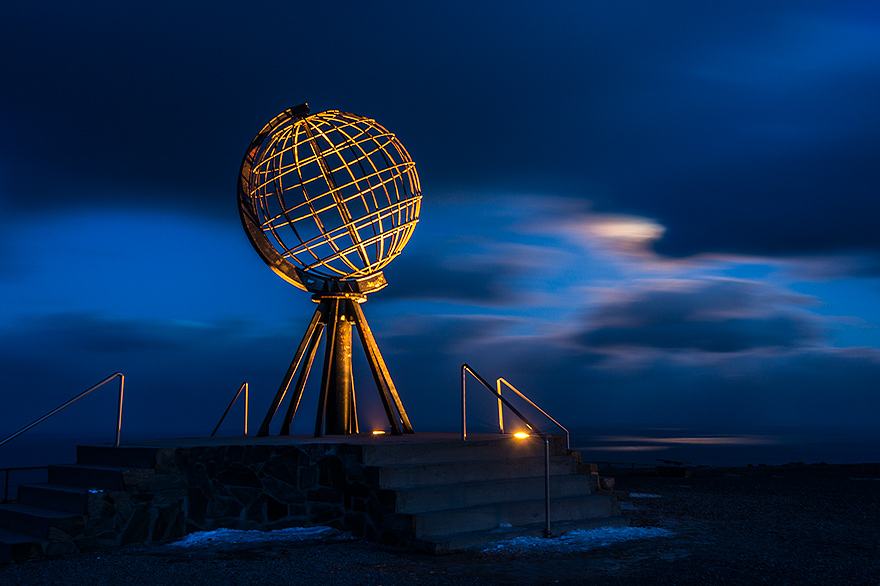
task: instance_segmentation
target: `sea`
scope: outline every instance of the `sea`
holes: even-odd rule
[[[755,428],[728,430],[685,428],[571,428],[571,446],[581,453],[583,461],[618,467],[647,467],[670,462],[690,466],[733,466],[737,467],[799,463],[853,464],[880,461],[880,430],[836,428]],[[18,484],[46,481],[46,470],[7,470],[11,468],[42,466],[75,462],[77,444],[110,444],[114,438],[103,435],[67,434],[44,434],[32,432],[21,436],[0,447],[0,478],[6,499],[14,499]],[[125,436],[123,440],[134,441],[152,438]],[[177,437],[192,437],[197,434],[180,432]],[[176,437],[166,432],[162,437]]]

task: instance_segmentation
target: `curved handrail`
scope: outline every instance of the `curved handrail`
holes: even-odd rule
[[[244,381],[240,387],[218,422],[213,431],[211,432],[210,437],[214,437],[216,433],[234,404],[244,390],[244,420],[243,435],[247,436],[248,430],[248,406],[249,402],[248,395],[248,382]]]
[[[502,403],[506,406],[531,430],[542,438],[547,437],[541,432],[518,410],[505,398],[498,392],[494,389],[477,373],[466,363],[463,363],[461,368],[462,372],[462,440],[466,442],[466,373],[470,373],[475,378],[491,393],[497,397],[499,408],[499,423],[501,430],[503,434],[503,420],[501,410]]]
[[[545,445],[544,454],[545,522],[545,527],[542,535],[547,538],[553,537],[550,526],[550,449],[549,436],[540,431],[501,394],[500,381],[498,385],[498,390],[493,389],[483,378],[466,363],[463,363],[461,368],[462,398],[462,441],[466,441],[466,376],[468,372],[473,376],[488,390],[497,397],[499,410],[499,426],[503,434],[503,423],[502,404],[508,407],[530,430],[543,439]],[[538,407],[520,392],[504,381],[511,388],[520,396],[526,399],[529,403],[537,408]],[[538,409],[545,415],[549,416],[539,408]],[[549,418],[561,427],[555,420]]]
[[[565,434],[566,440],[566,449],[571,449],[570,444],[570,433],[566,428],[552,417],[506,380],[504,378],[500,378],[496,381],[499,398],[501,394],[501,383],[503,383],[529,404],[562,430]]]
[[[23,428],[0,441],[1,446],[29,430],[59,412],[76,402],[83,397],[119,376],[119,384],[117,414],[117,421],[115,447],[119,447],[120,443],[122,414],[124,386],[124,374],[117,372],[79,394],[60,406],[41,417]]]

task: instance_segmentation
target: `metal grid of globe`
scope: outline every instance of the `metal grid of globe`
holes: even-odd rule
[[[393,434],[412,433],[412,428],[359,304],[366,300],[366,294],[386,286],[381,270],[401,252],[411,236],[419,217],[421,193],[414,162],[398,139],[374,120],[337,110],[311,114],[307,103],[280,113],[261,129],[245,153],[239,174],[238,199],[241,220],[250,241],[267,265],[286,281],[313,294],[318,307],[257,435],[268,435],[271,422],[298,372],[297,380],[280,433],[288,435],[321,338],[326,330],[325,356],[314,435],[359,433],[351,367],[351,328],[356,327]]]

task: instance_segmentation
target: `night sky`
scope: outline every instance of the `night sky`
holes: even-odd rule
[[[734,431],[758,427],[875,429],[880,406],[880,13],[877,2],[652,2],[482,3],[470,1],[436,3],[117,3],[12,3],[0,21],[0,375],[2,436],[116,370],[127,374],[124,436],[208,434],[242,380],[250,381],[252,426],[258,425],[314,310],[308,295],[277,278],[250,247],[235,206],[237,173],[245,149],[264,123],[281,111],[306,101],[314,112],[337,109],[372,117],[398,135],[417,164],[423,192],[421,220],[405,252],[383,271],[389,284],[363,306],[416,429],[459,429],[459,365],[468,361],[488,379],[506,377],[569,427],[682,427]],[[59,420],[52,429],[113,435],[113,393],[108,390]],[[355,359],[361,428],[382,425],[382,412],[363,358]],[[317,372],[294,427],[304,432],[313,428]],[[492,420],[476,406],[475,425]]]

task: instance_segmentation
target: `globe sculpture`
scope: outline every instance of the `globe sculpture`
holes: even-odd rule
[[[387,285],[381,270],[403,250],[418,221],[421,193],[414,162],[395,136],[372,119],[335,110],[312,114],[306,103],[279,114],[262,128],[246,151],[239,174],[238,201],[242,225],[256,251],[281,278],[311,294],[317,308],[257,434],[268,435],[271,423],[298,372],[297,380],[280,433],[287,435],[299,404],[323,333],[327,336],[314,436],[359,433],[351,365],[352,325],[356,327],[393,434],[412,433],[413,429],[360,306],[368,294]]]

